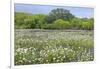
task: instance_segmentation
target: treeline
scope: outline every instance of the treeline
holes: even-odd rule
[[[74,15],[70,13],[70,11],[65,9],[59,8],[52,10],[48,15],[40,14],[31,14],[25,13],[15,12],[15,28],[18,29],[78,29],[89,30],[93,30],[94,26],[94,19],[92,18],[78,18],[74,16]]]

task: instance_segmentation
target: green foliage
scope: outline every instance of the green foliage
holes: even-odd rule
[[[45,21],[46,16],[42,14],[38,14],[34,15],[25,13],[15,13],[15,28],[18,29],[27,29],[32,28],[30,29],[39,28],[41,29],[44,28],[46,22]]]
[[[15,28],[18,29],[23,29],[32,28],[32,26],[34,23],[33,22],[33,18],[31,14],[21,13],[15,13]]]
[[[70,22],[72,30],[73,29],[81,29],[81,25],[82,21],[80,18],[73,18]]]
[[[78,18],[72,15],[69,10],[61,9],[62,8],[58,8],[53,10],[52,10],[49,15],[39,14],[35,14],[21,13],[15,12],[15,29],[78,29],[89,30],[93,30],[94,28],[94,19],[92,18]]]
[[[46,23],[45,18],[47,17],[45,15],[41,14],[36,14],[38,15],[33,15],[33,19],[35,24],[35,27],[33,28],[42,29],[43,29]]]
[[[71,14],[69,10],[64,9],[60,8],[55,9],[51,10],[51,11],[48,16],[47,18],[47,22],[50,23],[51,23],[58,19],[61,19],[69,21],[73,18],[75,17],[75,16]]]
[[[94,21],[91,17],[91,19],[86,19],[83,21],[82,21],[81,25],[81,29],[89,30],[93,30],[94,28]]]
[[[55,23],[52,24],[52,28],[55,29],[66,29],[70,28],[70,23],[67,21],[61,20],[63,19],[59,19],[53,22]]]
[[[71,22],[70,25],[71,23],[71,28],[74,29],[78,29],[89,30],[93,30],[94,28],[94,19],[92,18],[89,19],[85,18],[74,18],[69,22]]]

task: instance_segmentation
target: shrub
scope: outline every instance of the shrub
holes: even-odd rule
[[[67,21],[61,20],[63,19],[59,19],[53,22],[55,23],[52,24],[52,28],[55,29],[66,29],[70,28],[70,23]]]

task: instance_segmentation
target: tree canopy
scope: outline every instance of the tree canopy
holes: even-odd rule
[[[70,11],[62,8],[59,8],[55,9],[51,10],[51,11],[48,16],[47,19],[48,22],[51,23],[56,20],[59,19],[70,21],[71,19],[75,17],[75,16],[70,13]]]

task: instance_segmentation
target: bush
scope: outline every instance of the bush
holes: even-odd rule
[[[83,22],[81,28],[81,29],[88,30],[92,30],[93,28],[91,24],[92,23],[87,22]]]
[[[80,18],[74,18],[70,21],[71,25],[71,29],[80,29],[81,24],[82,22]]]
[[[70,28],[70,23],[67,21],[61,20],[63,19],[59,19],[55,21],[53,21],[55,22],[51,25],[53,29],[66,29]]]
[[[73,18],[71,22],[70,20],[71,27],[69,28],[73,29],[77,29],[88,30],[93,30],[94,26],[94,21],[91,17],[91,19],[83,18],[74,18],[74,20]]]
[[[25,13],[15,13],[15,29],[76,29],[89,30],[93,30],[94,28],[94,19],[92,18],[78,18],[76,17],[72,18],[70,21],[66,20],[68,21],[61,19],[57,19],[52,22],[53,23],[47,23],[49,22],[45,19],[50,15],[38,14],[34,14],[36,15]]]
[[[45,21],[46,16],[42,14],[38,14],[34,15],[25,13],[15,13],[15,28],[20,29],[29,29],[40,28],[40,29],[44,28],[46,22]]]

